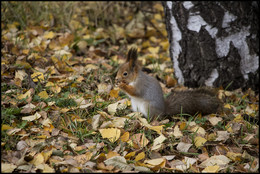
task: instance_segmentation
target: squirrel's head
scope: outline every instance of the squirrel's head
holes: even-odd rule
[[[115,80],[116,80],[116,83],[118,83],[122,82],[128,84],[131,82],[135,81],[136,78],[138,74],[138,72],[140,68],[137,61],[137,49],[135,48],[131,48],[128,52],[127,59],[125,63],[124,63],[120,66]]]

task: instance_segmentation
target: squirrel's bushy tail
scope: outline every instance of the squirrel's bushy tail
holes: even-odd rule
[[[165,114],[168,115],[173,115],[180,114],[180,113],[193,115],[197,113],[202,113],[200,114],[205,115],[213,113],[218,113],[222,112],[223,108],[223,102],[217,98],[217,92],[212,89],[204,88],[199,88],[197,89],[180,91],[176,91],[171,94],[166,98],[165,105],[166,111],[165,109]]]

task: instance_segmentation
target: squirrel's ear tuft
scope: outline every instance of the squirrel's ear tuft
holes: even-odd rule
[[[132,71],[134,67],[135,67],[137,58],[137,49],[132,47],[128,52],[127,61],[128,63],[129,61],[129,67]]]
[[[134,60],[134,62],[137,58],[137,49],[133,47],[131,48],[130,48],[129,52],[128,50],[127,60],[129,63],[130,60]]]

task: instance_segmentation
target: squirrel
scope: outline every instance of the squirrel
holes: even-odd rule
[[[207,88],[200,88],[191,90],[177,91],[173,92],[164,99],[163,92],[161,87],[159,83],[154,77],[150,76],[142,71],[142,67],[138,64],[137,59],[137,48],[131,48],[128,52],[126,62],[122,64],[119,68],[116,76],[115,81],[119,88],[129,96],[131,100],[132,110],[140,112],[147,118],[153,119],[156,115],[159,118],[166,115],[174,115],[182,113],[193,115],[197,113],[201,113],[203,115],[214,113],[218,113],[222,111],[222,101],[216,97],[216,92]]]

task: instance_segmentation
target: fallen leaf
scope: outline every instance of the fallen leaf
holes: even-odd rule
[[[1,172],[4,173],[12,173],[14,170],[15,168],[16,170],[17,166],[11,163],[2,163],[1,161]]]
[[[108,105],[108,112],[109,114],[114,115],[116,112],[118,104],[118,102]]]
[[[195,141],[195,146],[198,148],[202,146],[203,146],[203,145],[207,140],[205,138],[198,136],[196,138],[195,136],[194,143]]]
[[[217,138],[214,140],[219,141],[225,141],[229,138],[230,134],[228,131],[217,131]]]
[[[104,161],[104,162],[106,165],[110,165],[118,168],[122,170],[123,171],[131,171],[133,167],[132,167],[128,164],[127,163],[125,158],[121,156],[116,156],[112,157]]]
[[[222,121],[223,119],[220,117],[209,117],[209,119],[208,119],[210,123],[214,126],[218,124],[218,122]]]
[[[109,94],[111,98],[117,98],[120,90],[119,88],[117,89],[112,89]]]
[[[202,135],[203,137],[206,133],[206,132],[203,128],[199,126],[196,126],[191,129],[192,132],[197,132],[195,133]]]
[[[125,159],[129,159],[134,156],[135,156],[136,152],[134,151],[132,152],[131,152],[125,155],[125,157],[124,155]]]
[[[120,136],[120,129],[114,128],[109,128],[105,129],[99,129],[100,132],[103,138],[108,138],[112,143],[118,140]]]
[[[152,166],[150,167],[160,166],[161,168],[165,166],[166,159],[164,158],[155,158],[157,159],[146,160],[143,162]]]
[[[3,124],[1,128],[2,131],[12,129],[14,128],[8,125],[4,124]]]
[[[139,161],[145,158],[145,153],[144,152],[140,152],[135,158],[135,161]]]
[[[127,142],[129,139],[129,132],[125,132],[120,138],[122,142]]]
[[[30,116],[22,117],[22,120],[31,121],[39,119],[41,116],[37,111],[35,114]]]
[[[182,132],[180,130],[178,125],[177,124],[174,128],[173,135],[177,138],[179,138],[183,136]]]
[[[205,167],[217,165],[223,167],[227,165],[231,160],[225,156],[223,155],[215,155],[213,156],[208,159],[207,159],[200,164],[201,167],[205,168]]]
[[[117,152],[109,151],[106,157],[108,159],[115,156],[120,156]]]
[[[39,93],[38,96],[43,99],[48,99],[49,97],[48,93],[45,91],[43,91]]]
[[[193,145],[189,143],[179,142],[181,143],[178,143],[177,147],[176,147],[178,151],[183,152],[188,152],[189,148]]]
[[[44,162],[44,157],[42,153],[37,153],[39,154],[35,155],[32,161],[29,162],[35,166],[40,165],[38,164],[43,164]]]
[[[166,137],[165,136],[161,134],[160,136],[155,139],[154,140],[153,145],[151,149],[152,150],[156,150],[161,148],[163,144],[163,143],[166,139]]]
[[[32,92],[30,91],[32,90],[28,90],[25,94],[21,94],[16,97],[20,100],[24,99],[28,97],[31,97]]]
[[[241,153],[227,152],[226,156],[232,160],[232,161],[237,162],[241,162],[242,160],[242,154]]]
[[[36,72],[32,74],[31,77],[34,82],[38,82],[40,80],[41,83],[44,79],[44,76],[42,72]]]
[[[202,169],[202,173],[218,173],[218,172],[220,168],[218,165],[213,165],[215,166],[207,166],[203,171]]]

